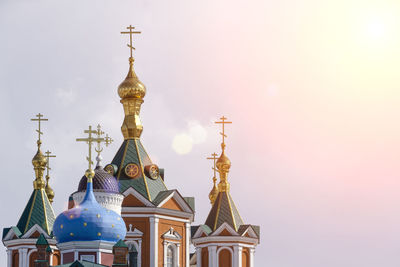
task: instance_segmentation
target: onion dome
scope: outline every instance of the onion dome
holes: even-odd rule
[[[119,240],[124,238],[126,234],[126,226],[121,216],[115,212],[104,208],[97,202],[93,193],[93,183],[91,177],[93,177],[93,173],[88,172],[87,174],[89,178],[87,184],[87,188],[85,196],[81,204],[76,207],[63,212],[56,219],[53,227],[53,231],[58,243],[61,243],[73,241],[106,241],[115,243]]]
[[[40,150],[41,142],[39,139],[37,142],[38,148],[37,152],[33,158],[32,163],[34,167],[35,173],[36,178],[34,182],[34,188],[37,189],[44,189],[45,187],[45,183],[43,179],[43,175],[47,162],[46,158]]]
[[[114,193],[119,194],[119,186],[118,182],[115,177],[108,173],[109,172],[104,171],[102,166],[98,165],[94,170],[95,174],[93,178],[93,191],[97,192],[101,192]],[[78,188],[78,192],[82,192],[86,191],[87,185],[87,177],[83,176],[80,181],[79,184]]]
[[[139,80],[133,68],[134,57],[130,57],[129,60],[130,67],[127,76],[123,82],[119,85],[118,89],[118,93],[121,99],[130,98],[139,98],[141,99],[145,97],[146,91],[145,85]]]
[[[215,177],[213,177],[213,187],[209,194],[210,203],[213,204],[214,204],[215,201],[218,195],[219,191],[216,185],[216,182],[217,178]]]
[[[52,188],[50,187],[49,182],[50,176],[48,175],[46,175],[46,184],[45,189],[46,195],[47,195],[50,202],[51,203],[53,203],[53,200],[55,196],[55,194]]]

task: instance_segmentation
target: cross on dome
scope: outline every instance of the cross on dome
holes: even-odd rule
[[[126,28],[130,31],[125,32],[121,32],[121,34],[129,34],[130,36],[130,43],[126,45],[130,48],[130,56],[132,59],[133,55],[133,50],[135,50],[135,48],[134,48],[132,43],[133,39],[133,34],[141,34],[141,32],[139,31],[132,31],[136,28],[131,26],[133,25],[130,25]]]

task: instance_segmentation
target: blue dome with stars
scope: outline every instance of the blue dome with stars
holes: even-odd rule
[[[92,179],[88,179],[86,194],[81,204],[74,208],[65,211],[56,218],[53,228],[53,232],[58,242],[61,243],[73,241],[93,241],[97,240],[115,242],[125,237],[126,233],[126,226],[121,216],[115,212],[107,209],[103,207],[97,202],[93,193],[93,184]]]

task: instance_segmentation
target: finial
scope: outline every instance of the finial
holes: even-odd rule
[[[131,58],[133,59],[133,49],[134,50],[136,49],[134,48],[132,43],[133,39],[133,34],[139,34],[142,32],[136,31],[131,31],[135,29],[136,28],[131,26],[133,25],[129,25],[126,29],[130,30],[127,32],[121,32],[121,34],[129,34],[130,36],[130,43],[126,45],[130,48],[130,58],[131,60]],[[133,60],[132,61],[130,60],[130,63],[132,63],[133,63]]]
[[[41,122],[43,121],[47,121],[49,120],[42,117],[44,116],[40,113],[36,115],[36,118],[30,120],[33,121],[37,121],[38,123],[38,129],[35,131],[38,133],[37,148],[38,146],[37,152],[33,158],[32,163],[34,167],[35,173],[36,178],[33,184],[35,189],[44,189],[45,187],[45,183],[43,179],[43,175],[47,162],[47,161],[40,149],[42,143],[41,140],[41,136],[43,133],[41,130]]]
[[[46,169],[47,172],[46,177],[46,184],[45,191],[47,195],[50,202],[51,203],[53,203],[53,200],[55,195],[53,189],[50,187],[49,182],[50,177],[49,172],[51,170],[50,165],[50,159],[51,157],[55,158],[57,156],[55,155],[51,155],[51,153],[49,150],[45,152],[46,156],[45,156],[47,160]]]
[[[221,120],[214,123],[218,124],[222,124],[222,132],[219,133],[222,135],[222,142],[221,144],[222,152],[216,163],[217,168],[219,173],[220,173],[220,182],[218,186],[219,191],[221,192],[225,192],[229,191],[230,186],[227,180],[227,175],[231,166],[231,163],[229,159],[225,154],[225,147],[226,149],[225,139],[227,136],[225,133],[225,124],[230,124],[233,122],[227,121],[227,118],[223,116],[219,119]]]
[[[130,49],[129,66],[129,70],[127,75],[124,81],[119,85],[118,89],[118,93],[121,99],[120,101],[123,105],[125,116],[121,129],[125,140],[139,138],[143,130],[143,127],[140,118],[140,111],[142,103],[144,102],[143,99],[146,93],[146,88],[144,84],[139,80],[134,70],[133,65],[134,60],[133,56],[133,52],[134,48],[132,43],[133,39],[133,34],[138,34],[142,32],[132,30],[136,28],[131,25],[127,27],[128,31],[121,32],[121,34],[129,34],[130,38],[130,41],[128,45]]]
[[[207,159],[212,160],[213,160],[213,168],[212,168],[214,173],[213,178],[213,187],[209,194],[210,203],[213,205],[218,195],[219,191],[216,185],[217,178],[216,177],[216,170],[217,172],[216,165],[217,156],[219,156],[215,153],[214,153],[210,155],[213,157],[207,157]]]
[[[88,170],[86,170],[85,175],[88,179],[88,182],[91,182],[94,175],[95,174],[92,168],[93,161],[92,160],[92,148],[93,142],[104,141],[104,138],[95,138],[91,135],[93,134],[97,134],[97,130],[92,130],[92,125],[91,127],[90,125],[88,130],[84,130],[84,133],[88,134],[88,137],[86,138],[77,138],[76,141],[82,141],[87,143],[88,145],[88,155],[86,158],[88,162]]]

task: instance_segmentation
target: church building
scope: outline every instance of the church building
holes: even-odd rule
[[[118,94],[125,114],[121,128],[124,140],[111,161],[103,167],[101,150],[113,141],[98,125],[95,129],[90,126],[84,132],[87,136],[76,139],[88,145],[88,170],[82,170],[83,177],[77,179],[76,190],[69,195],[68,209],[56,216],[52,206],[54,193],[49,183],[50,158],[56,157],[49,152],[42,153],[42,138],[41,123],[48,121],[40,112],[32,121],[38,122],[37,152],[32,160],[35,176],[32,193],[24,207],[15,207],[21,210],[21,215],[15,226],[3,229],[2,241],[7,251],[7,267],[48,267],[53,266],[68,267],[95,266],[122,267],[254,267],[254,252],[260,238],[259,227],[244,222],[230,194],[228,175],[231,164],[225,152],[225,124],[229,123],[224,116],[218,123],[222,124],[222,151],[220,157],[213,153],[214,167],[214,186],[209,196],[212,205],[208,217],[204,220],[204,224],[193,226],[195,207],[194,197],[185,197],[176,189],[167,189],[164,172],[149,156],[141,140],[143,129],[140,117],[140,112],[146,93],[146,87],[139,79],[134,70],[134,65],[132,36],[139,33],[130,25],[122,34],[128,34],[130,38],[129,72],[118,88]],[[92,158],[93,150],[97,153],[95,167]],[[216,171],[219,173],[219,182],[217,187]]]

